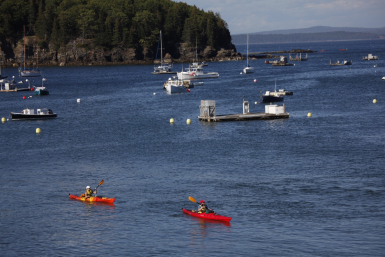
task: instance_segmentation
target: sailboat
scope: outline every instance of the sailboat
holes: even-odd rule
[[[154,68],[154,72],[151,74],[166,74],[175,73],[177,72],[172,72],[171,67],[172,69],[172,64],[165,64],[163,61],[163,54],[162,49],[163,51],[162,42],[162,32],[160,29],[160,34],[159,38],[157,51],[156,56],[156,60],[157,58],[158,51],[159,45],[159,40],[161,44],[161,61],[159,66],[155,66]]]
[[[25,47],[25,25],[24,27],[24,38],[23,47],[22,60],[20,64],[19,73],[20,76],[23,77],[40,77],[42,73],[42,71],[38,69],[38,52],[37,55],[37,65],[36,69],[34,68],[26,68]]]
[[[249,73],[253,73],[254,71],[254,67],[250,67],[248,62],[248,58],[249,42],[249,34],[247,34],[247,52],[246,59],[247,57],[246,66],[243,70],[243,71],[245,74]]]

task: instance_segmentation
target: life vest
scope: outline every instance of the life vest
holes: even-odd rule
[[[90,189],[86,189],[85,196],[88,197],[92,197],[93,191]]]
[[[207,209],[207,206],[205,205],[201,205],[199,209],[199,212],[197,213],[206,213]]]

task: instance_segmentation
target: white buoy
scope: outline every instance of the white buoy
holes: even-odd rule
[[[242,74],[242,72],[239,73]]]
[[[40,134],[41,133],[41,129],[40,128],[36,128],[36,134]]]
[[[378,102],[377,101],[376,99],[373,99],[373,102],[374,104]]]
[[[257,104],[257,102],[254,103]]]
[[[257,82],[257,79],[254,79],[254,82]]]
[[[5,117],[2,117],[1,121],[2,121],[3,124],[6,120]]]
[[[186,123],[189,125],[191,124],[191,119],[187,119]]]
[[[307,115],[307,117],[312,117],[312,113],[309,112]]]
[[[172,117],[170,120],[171,125],[172,124],[174,123],[174,119]]]
[[[79,104],[81,100],[79,99],[77,99],[77,101]]]
[[[155,91],[153,94],[154,95],[156,95]]]

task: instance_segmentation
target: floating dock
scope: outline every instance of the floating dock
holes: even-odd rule
[[[216,108],[214,100],[202,100],[200,107],[200,114],[197,118],[201,121],[212,122],[235,121],[261,120],[285,119],[289,118],[289,113],[285,113],[285,105],[281,106],[275,105],[265,105],[265,113],[249,113],[249,105],[248,101],[243,101],[243,114],[216,115]]]
[[[306,61],[308,60],[308,56],[306,52],[306,57],[301,58],[303,57],[301,57],[301,53],[300,53],[299,57],[297,53],[296,57],[291,57],[290,53],[289,56],[289,60],[292,61]]]
[[[17,84],[13,81],[7,81],[1,80],[0,83],[0,92],[11,92],[26,91],[30,91],[31,89],[30,85],[28,88],[21,88],[17,87]],[[4,83],[4,87],[3,85]]]

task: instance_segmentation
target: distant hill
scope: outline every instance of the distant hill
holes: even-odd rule
[[[250,34],[285,34],[306,33],[313,33],[332,32],[338,31],[353,32],[362,32],[380,34],[385,34],[385,27],[381,28],[369,28],[347,27],[339,27],[319,26],[315,26],[313,27],[298,29],[278,30],[268,31],[249,33]]]
[[[385,39],[385,28],[365,28],[343,27],[337,27],[318,26],[314,27],[300,29],[278,30],[249,33],[249,44],[258,43],[280,43],[303,42],[330,41],[345,40],[356,40],[379,39]],[[232,44],[246,44],[246,34],[237,34],[232,36]]]

